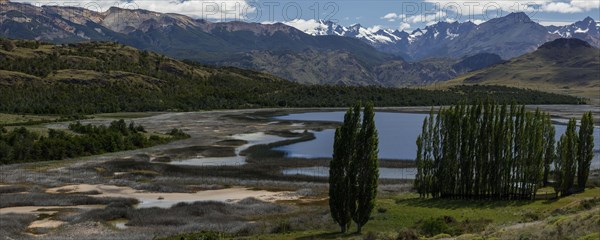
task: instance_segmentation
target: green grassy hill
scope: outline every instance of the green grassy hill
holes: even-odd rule
[[[208,109],[252,108],[265,107],[346,107],[357,101],[373,101],[379,106],[435,105],[450,104],[465,100],[470,101],[480,98],[492,97],[499,101],[514,101],[533,104],[572,103],[582,103],[578,98],[512,88],[486,87],[462,87],[446,90],[403,89],[375,87],[308,86],[290,82],[266,73],[235,68],[212,67],[190,62],[176,60],[157,54],[114,43],[100,42],[60,45],[47,44],[33,41],[0,39],[0,112],[10,113],[57,114],[83,114],[109,112],[170,111],[188,111]]]
[[[584,41],[576,39],[559,39],[542,45],[537,51],[513,59],[507,62],[467,74],[455,79],[438,85],[444,87],[464,84],[495,85],[500,85],[534,89],[589,98],[596,102],[600,101],[600,67],[600,49],[594,48]]]

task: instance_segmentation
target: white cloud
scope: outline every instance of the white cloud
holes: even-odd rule
[[[549,3],[545,5],[542,7],[542,11],[549,12],[568,13],[575,13],[584,11],[581,8],[574,6],[571,4],[563,2],[552,2],[554,3]]]
[[[411,24],[416,24],[423,23],[428,26],[435,24],[441,21],[449,22],[453,22],[457,21],[462,22],[467,21],[471,21],[477,25],[478,25],[486,21],[485,20],[479,19],[464,19],[466,18],[458,19],[453,16],[448,16],[447,11],[438,11],[438,12],[423,14],[412,15],[408,15],[396,13],[388,13],[380,19],[391,19],[400,21],[399,30],[403,30],[411,28]]]
[[[250,4],[245,0],[175,0],[171,1],[157,0],[137,0],[91,1],[84,1],[62,0],[53,1],[43,0],[14,0],[12,1],[30,3],[38,6],[45,5],[70,6],[86,8],[95,11],[102,12],[107,10],[111,7],[116,7],[128,9],[144,9],[157,12],[166,13],[176,13],[186,15],[197,18],[203,18],[215,20],[240,19],[252,18],[256,16],[256,6]]]
[[[393,18],[397,18],[398,16],[397,14],[392,12],[393,13],[389,13],[382,17],[382,18],[387,19]]]
[[[408,23],[404,22],[402,22],[398,28],[398,30],[402,31],[405,30],[409,30],[411,27],[412,26]]]
[[[472,20],[473,23],[477,25],[479,25],[485,22],[485,20],[477,19]]]
[[[438,23],[437,21],[429,21],[431,22],[427,22],[426,25],[426,26],[430,26],[434,25]]]
[[[566,13],[577,13],[591,10],[600,8],[600,0],[572,0],[569,2],[565,2],[559,1],[551,2],[547,3],[541,7],[541,11],[549,12]]]
[[[423,0],[426,2],[433,4],[434,6],[429,8],[436,8],[440,11],[448,11],[456,13],[463,18],[467,18],[474,15],[486,14],[492,16],[488,18],[498,17],[498,11],[501,11],[503,16],[508,12],[534,12],[536,6],[541,6],[553,1],[551,0],[531,0],[487,1],[459,0]]]
[[[557,26],[565,26],[573,24],[573,22],[565,21],[541,21],[538,23],[544,26],[552,26],[550,25]]]
[[[383,19],[384,19],[391,22],[395,21],[398,16],[396,13],[389,13],[384,16],[380,18]]]
[[[570,3],[572,6],[580,8],[586,11],[598,8],[600,8],[600,0],[571,0]]]
[[[415,23],[432,22],[436,22],[444,20],[444,16],[445,18],[447,16],[446,12],[441,11],[433,14],[422,14],[409,16],[405,16],[404,19],[405,21]]]
[[[380,18],[382,19],[386,19],[389,21],[393,21],[398,20],[404,23],[425,23],[435,21],[443,21],[445,16],[446,18],[446,13],[444,12],[438,11],[440,12],[423,14],[409,15],[393,13],[389,13],[382,17]]]
[[[453,18],[447,18],[443,21],[451,23],[453,22],[456,22],[457,20]]]
[[[524,12],[532,15],[539,12],[576,13],[600,8],[600,0],[518,0],[496,1],[484,1],[462,0],[423,0],[432,5],[427,8],[430,12],[432,9],[442,11],[448,11],[456,13],[466,18],[473,15],[488,15],[486,19],[496,18],[500,10],[503,16],[511,12]]]

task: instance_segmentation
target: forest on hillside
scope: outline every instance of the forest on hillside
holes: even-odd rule
[[[462,101],[471,102],[488,97],[499,102],[515,102],[521,104],[581,104],[584,100],[574,97],[509,87],[487,86],[460,86],[445,90],[428,90],[422,89],[342,86],[304,85],[293,83],[265,73],[234,68],[222,68],[207,66],[188,61],[178,61],[153,53],[139,50],[115,43],[97,42],[63,45],[54,45],[31,41],[3,39],[0,51],[0,112],[10,113],[57,114],[85,114],[128,111],[181,111],[273,107],[344,107],[359,101],[372,102],[377,106],[395,106],[440,105],[454,104]]]

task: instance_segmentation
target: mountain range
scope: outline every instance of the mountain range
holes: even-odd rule
[[[48,41],[55,43],[68,43],[86,41],[114,41],[141,49],[155,51],[179,58],[210,62],[235,53],[256,50],[284,50],[301,51],[308,48],[319,50],[339,50],[349,52],[366,61],[383,61],[392,57],[374,50],[368,45],[356,39],[326,36],[311,36],[282,23],[266,24],[239,22],[223,22],[215,23],[178,14],[165,14],[139,9],[132,10],[113,7],[104,12],[97,12],[75,7],[45,6],[40,7],[22,3],[2,2],[0,6],[0,36],[11,38]]]
[[[477,25],[471,22],[459,23],[440,22],[411,32],[383,30],[372,31],[359,25],[344,27],[325,21],[320,28],[302,31],[282,23],[265,24],[244,22],[211,22],[178,14],[160,13],[139,9],[122,9],[113,7],[104,12],[97,12],[75,7],[40,6],[2,1],[0,5],[0,37],[46,41],[54,43],[69,43],[91,41],[112,41],[144,50],[157,52],[174,58],[191,60],[205,64],[238,67],[268,72],[291,81],[308,84],[369,85],[392,87],[423,85],[449,80],[471,71],[478,70],[533,51],[546,42],[565,36],[581,38],[596,46],[599,38],[597,22],[588,18],[571,26],[547,28],[532,21],[523,13],[514,13]]]
[[[429,58],[444,57],[461,57],[483,52],[493,53],[499,55],[504,59],[510,59],[533,51],[542,44],[558,38],[577,38],[589,42],[592,46],[600,47],[600,24],[590,17],[567,26],[543,26],[533,21],[524,13],[512,13],[506,16],[490,20],[477,25],[469,21],[461,23],[457,22],[439,22],[410,32],[395,30],[372,28],[366,28],[358,24],[345,27],[330,21],[319,21],[313,28],[302,29],[307,33],[315,36],[324,35],[333,35],[357,38],[381,51],[399,55],[406,59],[415,61]],[[290,25],[295,26],[292,21]]]

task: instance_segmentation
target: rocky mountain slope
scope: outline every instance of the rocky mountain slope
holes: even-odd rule
[[[95,12],[83,8],[48,6],[37,6],[3,1],[0,5],[0,36],[11,38],[50,41],[55,43],[76,42],[89,40],[100,41],[114,41],[141,49],[155,51],[182,59],[198,60],[207,63],[221,59],[235,53],[257,50],[284,50],[301,51],[305,49],[326,50],[336,50],[348,52],[367,62],[382,62],[394,57],[376,51],[370,46],[356,39],[333,36],[311,36],[294,28],[280,23],[266,24],[239,22],[222,22],[216,23],[200,20],[177,14],[165,14],[139,9],[132,10],[113,7],[104,12]]]
[[[307,50],[300,52],[287,51],[283,52],[263,51],[254,51],[240,54],[217,63],[219,65],[231,66],[268,72],[283,78],[306,84],[355,85],[371,85],[389,87],[401,87],[431,84],[447,80],[478,69],[503,62],[501,58],[494,54],[480,54],[460,59],[452,59],[446,58],[434,59],[418,62],[408,62],[401,59],[392,60],[377,64],[367,64],[351,54],[340,51],[326,51]]]
[[[456,79],[444,83],[445,87],[463,84],[496,85],[514,86],[570,94],[590,98],[598,102],[600,98],[598,91],[600,87],[600,49],[594,47],[585,41],[573,38],[560,38],[542,45],[534,52],[512,59],[505,63],[496,65],[466,74]]]

